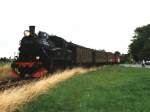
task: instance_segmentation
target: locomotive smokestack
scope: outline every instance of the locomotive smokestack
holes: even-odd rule
[[[33,36],[35,32],[35,26],[29,26],[29,31],[30,31]]]

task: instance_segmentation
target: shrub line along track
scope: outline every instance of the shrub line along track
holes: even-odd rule
[[[18,87],[23,85],[26,84],[30,83],[34,81],[37,81],[39,79],[27,79],[25,80],[11,81],[0,81],[0,91],[3,91],[13,87]]]

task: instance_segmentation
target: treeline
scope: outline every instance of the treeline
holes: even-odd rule
[[[13,60],[11,58],[1,57],[0,59],[0,63],[4,63],[11,62]]]

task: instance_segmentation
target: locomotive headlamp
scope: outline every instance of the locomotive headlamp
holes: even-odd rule
[[[38,56],[36,56],[36,59],[39,60],[41,58]]]
[[[30,36],[31,32],[30,34],[30,31],[26,30],[25,32],[24,30],[24,36]]]

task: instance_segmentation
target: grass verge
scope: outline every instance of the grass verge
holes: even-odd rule
[[[116,66],[109,66],[105,67],[100,70],[87,73],[84,75],[79,75],[68,80],[55,87],[53,90],[50,90],[32,101],[26,104],[22,108],[19,112],[149,112],[150,108],[150,69],[136,68],[128,68]]]
[[[54,87],[59,83],[72,77],[75,75],[77,75],[91,71],[95,70],[95,68],[88,69],[80,68],[75,68],[71,70],[65,70],[64,72],[60,72],[53,75],[47,78],[44,78],[37,82],[32,82],[34,83],[27,84],[21,87],[16,88],[12,88],[3,92],[0,93],[0,111],[3,112],[9,112],[20,111],[20,110],[25,103],[29,102],[37,97],[42,94],[46,94],[48,90],[49,90]]]

